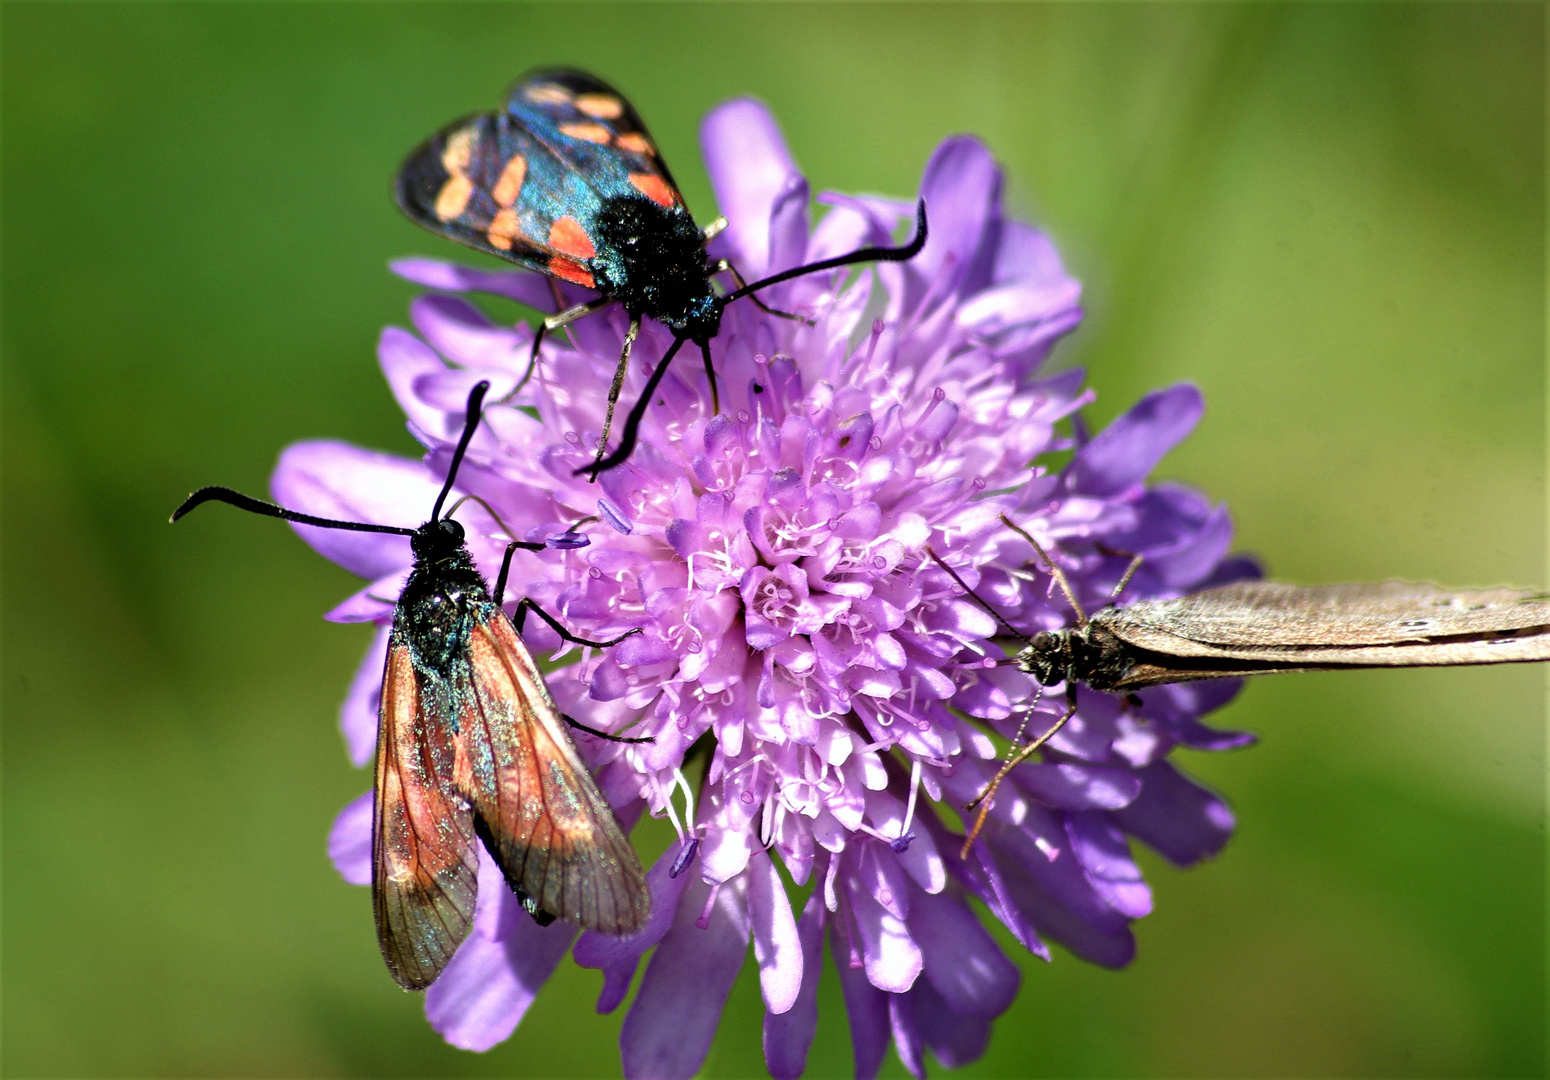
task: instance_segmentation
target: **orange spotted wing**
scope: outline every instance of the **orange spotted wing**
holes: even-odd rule
[[[572,70],[546,70],[529,74],[512,86],[503,112],[470,116],[441,130],[410,154],[397,176],[397,200],[406,214],[422,226],[479,250],[583,286],[600,288],[595,261],[605,241],[600,236],[597,217],[609,199],[645,196],[670,213],[682,216],[691,232],[694,226],[675,184],[637,113],[623,96],[598,78]]]
[[[600,296],[549,315],[534,336],[529,371],[537,364],[543,334],[617,301],[631,319],[611,385],[593,464],[584,468],[593,478],[629,458],[646,406],[684,341],[698,344],[710,389],[710,415],[720,411],[710,343],[718,334],[725,305],[790,278],[867,261],[902,261],[913,257],[925,242],[924,204],[919,207],[916,239],[901,247],[866,247],[744,284],[729,263],[708,258],[705,245],[726,222],[699,230],[638,114],[616,90],[592,75],[559,68],[531,73],[512,87],[502,112],[474,115],[447,126],[415,150],[400,168],[396,188],[398,204],[412,220],[432,231],[527,268],[595,290]],[[644,316],[660,321],[675,337],[626,419],[621,445],[610,455],[607,450],[613,415],[626,374],[631,347]],[[714,280],[725,269],[739,286],[730,293],[719,293]]]

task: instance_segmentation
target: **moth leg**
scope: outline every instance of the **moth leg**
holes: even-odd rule
[[[559,312],[564,310],[566,306],[564,297],[558,282],[555,278],[546,276],[545,281],[551,294],[554,304],[555,311]]]
[[[687,338],[675,338],[652,374],[644,390],[626,418],[620,444],[613,454],[590,465],[575,470],[576,474],[589,473],[589,481],[595,483],[599,474],[623,463],[629,456],[635,444],[640,423],[667,370],[669,364]],[[604,447],[600,444],[599,451],[600,458]]]
[[[630,324],[624,340],[621,355],[608,393],[605,414],[594,464],[594,480],[605,453],[616,405],[622,390],[622,385],[627,373],[631,350],[640,330],[640,317],[632,313]]]
[[[500,400],[507,401],[514,397],[527,383],[536,369],[542,342],[546,335],[606,306],[613,301],[606,298],[599,298],[586,303],[575,305],[545,318],[539,325],[535,333],[526,370],[514,389]],[[550,278],[551,286],[554,290],[557,304],[564,301]]]
[[[1031,535],[1003,514],[999,517],[1005,525],[1024,538],[1032,547],[1044,563],[1047,569],[1076,615],[1079,627],[1085,627],[1089,621],[1076,597],[1065,574]]]
[[[565,326],[587,315],[602,309],[613,302],[611,298],[600,297],[591,301],[575,305],[560,312],[545,318],[543,324],[544,329],[552,332]]]
[[[581,723],[568,716],[562,714],[562,719],[571,727],[611,742],[630,744],[654,743],[654,737],[626,737],[611,734]]]
[[[516,550],[538,551],[547,549],[549,545],[541,542],[511,541],[505,551],[492,594],[495,605],[500,608],[503,604],[504,590],[507,582],[513,555]],[[577,522],[577,526],[597,519],[595,518],[584,518]],[[514,623],[519,633],[521,629],[521,614]]]
[[[513,618],[513,624],[519,635],[522,631],[527,612],[532,611],[539,615],[562,639],[570,643],[593,647],[604,648],[610,647],[633,635],[643,633],[641,627],[634,628],[615,638],[607,641],[594,641],[573,635],[554,617],[529,598],[524,597],[517,605]]]
[[[728,227],[729,221],[723,216],[718,216],[705,226],[702,232],[702,243],[707,244]]]
[[[1075,684],[1067,686],[1068,707],[1053,725],[1037,738],[1011,755],[981,793],[964,808],[969,811],[980,805],[980,810],[961,848],[960,857],[966,860],[974,843],[984,826],[995,794],[1000,784],[1016,766],[1028,758],[1058,732],[1075,712],[1077,706]]]
[[[1127,557],[1132,560],[1118,582],[1111,591],[1109,598],[1111,604],[1118,598],[1139,568],[1144,560],[1144,556],[1119,549],[1110,547],[1100,541],[1095,542],[1095,546],[1100,553],[1106,556],[1117,557]]]
[[[538,542],[512,541],[507,546],[495,584],[493,592],[494,603],[498,607],[502,607],[504,591],[508,578],[510,565],[515,551],[519,549],[532,551],[543,550],[547,545]],[[516,626],[520,634],[520,622]]]
[[[720,414],[719,398],[717,381],[713,367],[708,341],[701,340],[697,342],[701,351],[705,370],[711,393],[711,416]]]
[[[748,294],[748,298],[752,300],[760,309],[768,314],[800,322],[809,326],[816,325],[816,320],[799,314],[772,308],[767,305],[755,294]],[[747,283],[732,263],[726,259],[722,259],[711,265],[710,273],[729,272],[737,289],[745,288]]]

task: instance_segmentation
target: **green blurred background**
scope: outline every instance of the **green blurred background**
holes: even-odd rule
[[[384,270],[394,255],[463,255],[398,218],[387,192],[402,153],[452,116],[496,105],[507,82],[532,64],[576,63],[617,82],[649,121],[701,221],[715,212],[697,152],[697,123],[717,101],[747,93],[771,103],[814,187],[911,195],[930,149],[949,132],[979,133],[1006,165],[1011,206],[1049,228],[1085,288],[1089,318],[1056,359],[1089,367],[1101,424],[1150,388],[1188,378],[1205,390],[1207,418],[1160,470],[1231,504],[1242,542],[1280,578],[1306,582],[1401,577],[1464,584],[1544,581],[1544,10],[1537,5],[921,5],[11,4],[3,17],[4,1072],[13,1077],[614,1075],[620,1017],[593,1014],[598,974],[563,966],[513,1039],[485,1056],[445,1047],[377,959],[366,891],[341,884],[323,854],[332,814],[369,784],[344,758],[334,716],[367,634],[318,617],[356,585],[275,524],[219,511],[170,530],[165,516],[188,490],[211,481],[259,492],[282,445],[317,435],[414,452],[374,362],[374,338],[415,293]],[[1143,853],[1157,902],[1131,969],[1106,973],[1058,952],[1054,963],[1026,962],[1023,992],[973,1076],[1537,1076],[1544,1066],[1544,671],[1511,669],[1308,676],[1261,682],[1215,720],[1262,735],[1255,750],[1185,762],[1232,799],[1242,827],[1219,861],[1182,873]],[[705,1070],[710,1077],[760,1075],[758,983],[744,970]],[[809,1076],[849,1074],[849,1039],[831,972]]]

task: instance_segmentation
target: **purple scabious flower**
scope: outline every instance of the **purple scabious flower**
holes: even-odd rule
[[[1254,574],[1247,561],[1227,558],[1231,529],[1225,510],[1182,486],[1146,484],[1149,471],[1200,417],[1201,396],[1188,385],[1155,392],[1090,439],[1077,412],[1093,398],[1080,371],[1041,372],[1053,344],[1080,321],[1079,290],[1043,233],[1003,216],[1000,171],[977,140],[957,136],[940,145],[923,174],[931,238],[913,261],[801,278],[767,290],[762,299],[809,322],[774,317],[746,300],[730,305],[712,346],[723,411],[714,416],[702,366],[680,359],[649,405],[633,457],[592,484],[576,472],[594,459],[607,390],[628,320],[615,307],[547,341],[539,371],[519,392],[533,332],[493,323],[455,291],[481,291],[548,308],[551,284],[527,271],[484,272],[416,259],[394,269],[438,291],[412,303],[415,333],[389,328],[379,344],[383,370],[427,456],[419,463],[321,441],[288,448],[272,481],[278,501],[314,514],[402,525],[418,522],[444,477],[470,385],[488,378],[491,400],[458,479],[471,551],[489,573],[509,538],[544,539],[587,521],[588,546],[518,553],[511,584],[587,638],[642,631],[609,651],[586,650],[548,678],[560,707],[591,727],[655,737],[641,746],[577,737],[605,794],[626,826],[644,813],[671,818],[681,837],[648,873],[654,913],[641,933],[617,939],[531,922],[484,853],[475,929],[426,996],[428,1019],[454,1045],[483,1050],[508,1037],[563,954],[604,973],[599,1011],[618,1008],[646,959],[620,1038],[625,1075],[655,1080],[697,1073],[751,939],[766,1008],[764,1052],[772,1076],[800,1076],[817,1022],[817,987],[827,941],[848,1009],[857,1076],[875,1075],[890,1041],[911,1073],[924,1076],[926,1048],[948,1067],[977,1059],[1020,979],[974,911],[975,898],[1029,951],[1048,959],[1051,939],[1091,962],[1119,968],[1134,955],[1131,921],[1149,912],[1152,898],[1129,850],[1134,837],[1181,866],[1215,854],[1234,828],[1228,806],[1169,762],[1175,746],[1219,751],[1249,741],[1198,722],[1233,695],[1237,683],[1153,687],[1132,700],[1081,690],[1073,720],[1001,787],[980,840],[963,859],[960,808],[994,775],[997,750],[987,732],[1038,734],[1062,711],[1005,661],[1004,629],[941,565],[1025,635],[1074,622],[1029,544],[1001,520],[1017,521],[1059,561],[1085,607],[1103,605],[1133,552],[1146,558],[1123,598],[1170,596]],[[750,279],[889,239],[910,217],[913,203],[825,194],[826,215],[811,229],[809,190],[764,107],[740,100],[712,112],[701,135],[711,179],[730,226],[712,244]],[[371,756],[388,623],[410,556],[401,537],[297,528],[318,551],[373,582],[329,616],[379,625],[343,710],[344,737],[358,765]],[[338,817],[329,850],[347,881],[369,881],[369,796]],[[633,402],[672,338],[651,323],[635,345],[622,401]],[[535,619],[528,635],[538,650],[561,644]],[[1039,467],[1040,454],[1073,452],[1058,470]],[[786,878],[807,896],[793,911]],[[593,295],[562,285],[568,304]]]

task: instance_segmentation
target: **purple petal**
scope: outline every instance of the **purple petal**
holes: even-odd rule
[[[794,172],[789,175],[773,202],[770,213],[767,273],[775,273],[801,265],[806,255],[809,233],[809,214],[810,194],[806,179],[799,173]]]
[[[995,284],[1014,282],[1031,282],[1049,286],[1057,286],[1067,283],[1076,284],[1067,273],[1058,251],[1047,234],[1029,225],[1014,221],[1003,221],[1000,226],[993,277]]]
[[[705,877],[712,882],[725,882],[742,874],[748,863],[755,846],[755,839],[748,828],[717,828],[713,827],[708,832],[700,849],[701,868]]]
[[[424,258],[410,258],[392,261],[389,268],[400,277],[423,286],[451,291],[475,291],[504,296],[543,311],[552,310],[553,302],[545,276],[525,270],[499,271],[490,272]]]
[[[767,851],[760,846],[753,854],[745,874],[748,880],[748,912],[752,928],[755,956],[760,968],[761,989],[768,1011],[774,1015],[788,1011],[797,999],[803,980],[803,951],[783,883]]]
[[[1181,591],[1192,589],[1215,569],[1230,547],[1232,536],[1232,525],[1225,506],[1217,506],[1195,534],[1169,549],[1148,552],[1145,566],[1168,588]]]
[[[745,959],[750,931],[746,900],[746,883],[741,877],[718,886],[703,929],[697,923],[713,888],[692,874],[670,930],[657,948],[642,979],[639,992],[625,1020],[620,1038],[624,1075],[633,1080],[689,1080],[703,1065],[729,992]]]
[[[519,377],[517,373],[483,368],[446,368],[416,375],[409,384],[416,403],[429,408],[433,413],[455,416],[465,408],[469,393],[475,384],[487,380],[491,385],[487,397],[492,400],[503,398],[514,390]]]
[[[1159,761],[1137,771],[1142,780],[1141,794],[1130,805],[1113,813],[1114,819],[1124,830],[1137,837],[1177,865],[1187,866],[1218,853],[1230,837],[1235,825],[1234,816],[1223,799],[1186,776],[1167,761]]]
[[[425,1008],[428,1021],[450,1044],[466,1050],[485,1051],[509,1037],[545,982],[563,958],[576,934],[575,928],[559,922],[540,928],[511,892],[499,870],[480,847],[479,894],[473,930],[426,993]]]
[[[579,966],[604,969],[605,984],[596,1008],[599,1013],[610,1013],[622,1002],[640,957],[663,938],[673,924],[688,877],[673,875],[672,869],[677,857],[676,848],[669,848],[648,871],[647,884],[651,897],[651,913],[645,926],[634,935],[612,936],[589,931],[582,934],[573,951],[573,958]]]
[[[338,604],[323,616],[327,621],[344,624],[385,621],[392,615],[407,579],[409,567],[405,566],[373,582]]]
[[[370,645],[353,678],[340,712],[340,727],[351,763],[361,768],[370,761],[376,743],[382,687],[391,626],[378,626]]]
[[[1226,705],[1242,688],[1244,679],[1213,679],[1204,681],[1168,685],[1151,688],[1142,693],[1146,716],[1165,724],[1170,735],[1182,745],[1201,750],[1220,751],[1242,748],[1257,741],[1252,733],[1211,728],[1196,718]]]
[[[871,216],[853,207],[846,200],[832,201],[830,193],[822,192],[817,197],[817,202],[834,207],[819,221],[809,240],[807,257],[811,262],[849,253],[863,246],[889,244],[891,239],[890,234]]]
[[[1223,560],[1206,579],[1201,582],[1195,587],[1200,590],[1244,580],[1256,580],[1264,577],[1265,570],[1258,560],[1251,556],[1235,555]]]
[[[438,352],[459,366],[486,367],[516,371],[525,370],[532,334],[525,334],[506,326],[496,326],[469,302],[457,297],[433,295],[419,297],[411,304],[410,315],[415,327]]]
[[[372,877],[372,838],[373,792],[368,791],[350,803],[337,815],[328,838],[328,854],[338,872],[347,883],[355,885],[369,885]]]
[[[921,953],[906,924],[866,892],[861,884],[852,879],[846,883],[856,930],[859,936],[867,975],[871,982],[880,989],[896,993],[909,989],[919,975],[923,963]]]
[[[990,1020],[985,1017],[955,1013],[929,981],[921,981],[910,993],[914,1025],[920,1037],[945,1067],[956,1068],[979,1059],[988,1047],[991,1030]]]
[[[988,907],[991,912],[1025,949],[1044,960],[1050,960],[1049,950],[1040,938],[1033,925],[1033,913],[1022,906],[1015,887],[1017,883],[1003,873],[987,842],[975,846],[969,860],[958,861],[953,854],[953,867],[965,886]],[[939,842],[951,841],[938,822],[933,828],[943,834]]]
[[[1154,553],[1172,549],[1194,537],[1209,518],[1216,507],[1201,493],[1181,485],[1164,481],[1150,486],[1129,504],[1136,516],[1130,528],[1111,534],[1110,543],[1131,551],[1145,554],[1147,562],[1142,565],[1148,567]]]
[[[1019,971],[1005,956],[971,910],[960,899],[945,892],[937,895],[918,893],[911,900],[910,930],[924,957],[926,977],[954,1012],[990,1018],[1004,1012],[1013,1003],[1019,984]]]
[[[396,327],[388,327],[380,334],[378,345],[379,365],[397,402],[404,411],[411,427],[439,439],[454,440],[461,429],[462,420],[461,409],[452,414],[428,404],[419,397],[415,389],[417,382],[423,378],[447,372],[447,365],[430,347],[413,334]]]
[[[412,528],[427,515],[439,488],[420,463],[331,441],[295,443],[283,451],[271,480],[271,491],[278,504],[316,517]],[[326,558],[366,579],[376,579],[411,563],[408,537],[328,529],[292,524],[292,528],[306,543]]]
[[[1125,414],[1119,417],[1081,449],[1067,467],[1069,491],[1083,495],[1106,497],[1117,495],[1142,482],[1166,453],[1193,429],[1203,412],[1204,404],[1199,390],[1190,384],[1180,384],[1147,395]]]
[[[907,1071],[919,1080],[925,1080],[926,1074],[923,1047],[914,1022],[912,994],[897,993],[888,995],[890,1026],[896,1051]]]
[[[1036,844],[1031,829],[1011,827],[991,816],[981,837],[995,853],[1003,884],[1018,909],[1025,914],[1042,935],[1056,939],[1083,958],[1106,967],[1123,967],[1134,957],[1135,946],[1128,919],[1108,905],[1095,890],[1069,851]],[[1064,829],[1048,810],[1028,815],[1041,823],[1041,831],[1064,840]]]
[[[1131,857],[1126,836],[1107,815],[1095,812],[1069,813],[1066,822],[1072,849],[1098,894],[1116,910],[1131,918],[1145,917],[1152,909],[1152,897],[1139,869]]]
[[[788,151],[775,119],[764,104],[746,98],[725,103],[712,111],[701,126],[701,145],[717,203],[730,224],[725,234],[740,272],[750,281],[768,274],[771,212],[790,175],[800,172]]]
[[[887,993],[877,989],[868,979],[863,969],[850,967],[849,949],[835,926],[831,927],[830,946],[838,970],[849,1023],[853,1048],[854,1073],[857,1080],[871,1080],[877,1075],[886,1052],[891,1032]]]
[[[1068,281],[1055,285],[1020,283],[983,291],[960,307],[956,317],[959,325],[973,328],[984,335],[998,333],[1011,327],[1055,317],[1061,313],[1073,309],[1080,294],[1080,286],[1074,282]]]
[[[1116,809],[1131,802],[1140,790],[1140,782],[1129,770],[1068,764],[1026,763],[1017,768],[1013,775],[1019,788],[1048,806],[1068,810],[1091,809]]]
[[[822,900],[822,889],[815,889],[810,895],[797,926],[802,961],[800,990],[790,1008],[782,1013],[765,1012],[763,1043],[768,1071],[777,1080],[794,1080],[802,1075],[818,1021],[817,993],[822,965],[822,944],[826,913]]]
[[[955,136],[942,141],[925,168],[921,184],[921,196],[927,203],[929,234],[923,250],[907,264],[909,284],[902,310],[913,311],[938,275],[946,275],[949,285],[960,278],[987,239],[987,227],[999,201],[1001,174],[985,145],[971,136]]]

